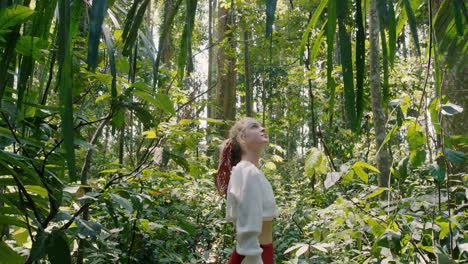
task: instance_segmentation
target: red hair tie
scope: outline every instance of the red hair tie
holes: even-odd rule
[[[232,168],[233,167],[232,156],[232,140],[230,139],[229,138],[226,142],[220,155],[218,170],[215,183],[218,191],[221,195],[226,195],[229,182]]]

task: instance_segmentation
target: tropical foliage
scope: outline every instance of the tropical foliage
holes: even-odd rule
[[[276,263],[464,263],[468,260],[467,189],[466,79],[468,75],[468,15],[465,2],[458,0],[371,0],[367,1],[317,0],[132,0],[4,0],[0,5],[0,263],[225,263],[234,246],[234,228],[224,220],[225,199],[217,194],[213,180],[217,165],[217,150],[233,120],[247,115],[255,117],[267,127],[271,142],[260,162],[273,187],[281,214],[274,224]]]

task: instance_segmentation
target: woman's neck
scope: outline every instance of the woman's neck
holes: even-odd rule
[[[258,168],[259,166],[260,153],[248,152],[243,154],[242,155],[241,160],[243,160],[248,161],[252,163]]]

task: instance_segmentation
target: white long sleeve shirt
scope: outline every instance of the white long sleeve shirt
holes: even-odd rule
[[[239,254],[246,256],[242,264],[257,264],[262,263],[261,257],[262,249],[259,244],[258,237],[262,230],[262,225],[263,221],[269,221],[278,216],[279,212],[276,205],[275,199],[271,185],[265,177],[264,173],[260,170],[252,163],[248,161],[240,161],[237,165],[233,167],[227,192],[226,220],[236,223],[237,240],[236,249]]]

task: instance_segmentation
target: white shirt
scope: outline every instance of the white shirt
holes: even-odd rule
[[[227,192],[226,220],[236,223],[237,240],[236,247],[237,252],[241,255],[247,256],[242,263],[252,263],[253,264],[262,263],[261,257],[262,249],[259,244],[258,237],[262,230],[262,225],[263,221],[269,221],[278,216],[279,212],[277,208],[271,185],[265,177],[264,173],[260,170],[252,163],[248,161],[240,161],[232,170]]]

